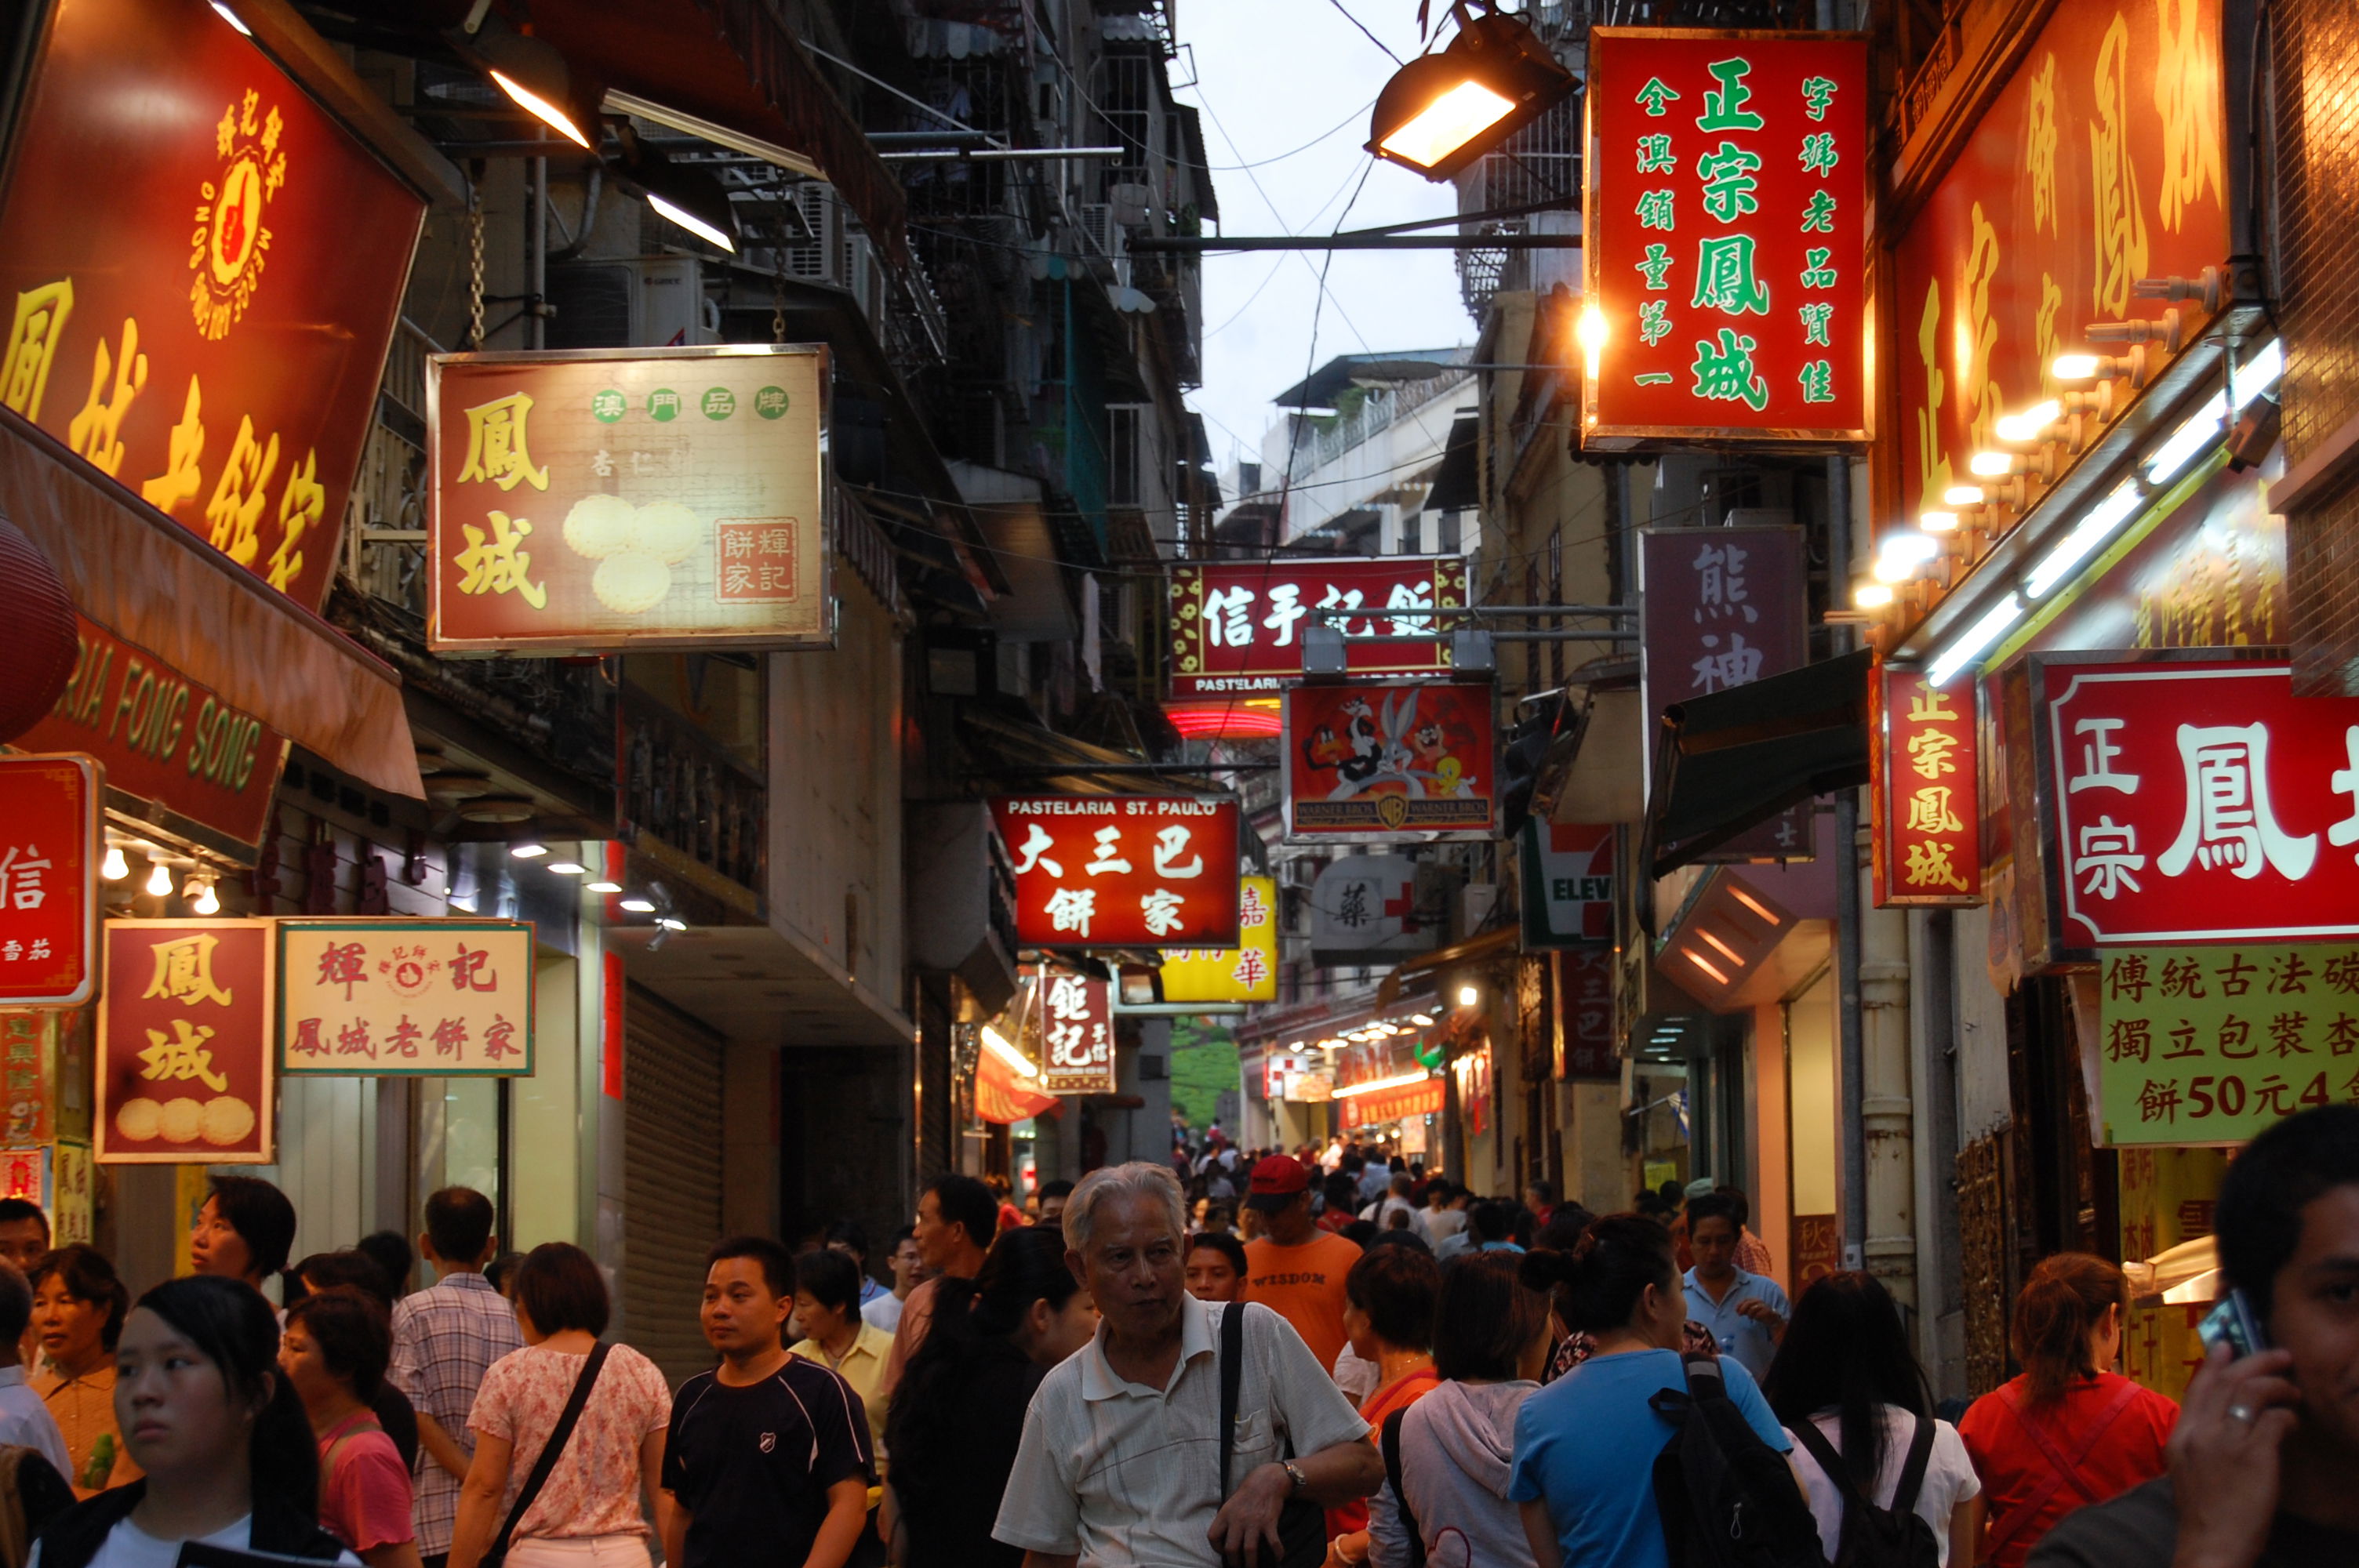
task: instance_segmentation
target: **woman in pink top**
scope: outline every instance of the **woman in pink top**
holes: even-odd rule
[[[280,1368],[303,1405],[320,1448],[320,1523],[374,1568],[420,1568],[411,1518],[411,1472],[373,1413],[372,1405],[389,1360],[391,1346],[389,1317],[380,1302],[348,1285],[313,1292],[288,1309],[279,1352]]]
[[[546,1243],[528,1253],[516,1271],[516,1316],[527,1346],[493,1363],[480,1387],[468,1422],[478,1442],[462,1487],[448,1568],[477,1568],[496,1541],[609,1320],[610,1302],[598,1267],[582,1249],[567,1243]],[[663,1376],[651,1361],[625,1345],[611,1346],[577,1423],[538,1494],[517,1522],[506,1562],[508,1568],[649,1568],[648,1506],[658,1494],[671,1399]]]

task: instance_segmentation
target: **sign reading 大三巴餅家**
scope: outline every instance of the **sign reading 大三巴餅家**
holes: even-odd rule
[[[103,928],[103,982],[98,1022],[95,1157],[101,1163],[270,1163],[274,1156],[274,1068],[272,1045],[274,939],[269,919],[108,920]]]
[[[604,650],[829,647],[834,637],[832,573],[824,520],[825,347],[802,344],[438,355],[429,361],[429,643],[439,653],[545,654]]]
[[[278,921],[278,1065],[284,1076],[530,1076],[534,1072],[535,927],[526,922],[381,919],[310,921]]]
[[[1233,797],[1157,795],[1000,796],[992,802],[995,826],[1012,863],[1016,902],[1016,940],[1026,947],[1235,947],[1240,925],[1240,804]]]

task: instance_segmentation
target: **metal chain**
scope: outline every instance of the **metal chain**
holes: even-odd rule
[[[470,251],[470,309],[471,324],[469,344],[470,350],[480,351],[484,348],[484,219],[480,188],[471,190],[468,211]]]
[[[786,340],[784,247],[774,248],[773,311],[771,321],[772,340],[774,343],[784,343]]]

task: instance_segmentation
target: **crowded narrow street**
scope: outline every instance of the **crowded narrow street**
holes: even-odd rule
[[[0,1564],[9,1568],[2359,1568],[2359,285],[2332,235],[2359,214],[2359,25],[2314,0],[0,0]]]

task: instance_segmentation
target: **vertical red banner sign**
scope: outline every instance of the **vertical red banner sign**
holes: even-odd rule
[[[1116,1082],[1111,988],[1107,981],[1043,969],[1037,993],[1042,1047],[1042,1071],[1037,1086],[1042,1092],[1058,1095],[1114,1092]]]
[[[1613,996],[1616,949],[1607,945],[1562,949],[1552,956],[1558,967],[1553,990],[1556,1011],[1554,1076],[1560,1079],[1617,1080],[1621,1070],[1616,1045]]]
[[[273,922],[266,919],[107,921],[104,930],[106,987],[99,1016],[95,1157],[102,1162],[271,1163],[274,1154]]]
[[[98,769],[89,758],[61,755],[0,758],[0,1005],[66,1007],[87,1002],[95,986],[101,782]]]
[[[1875,686],[1878,711],[1871,731],[1874,898],[1876,905],[1969,906],[1982,903],[1983,877],[1979,820],[1976,682],[1960,680],[1945,689],[1933,687],[1919,668],[1886,665],[1879,669]]]
[[[1596,27],[1590,30],[1583,246],[1585,282],[1583,445],[1609,449],[1687,440],[1800,441],[1864,440],[1870,435],[1870,328],[1863,272],[1869,212],[1868,73],[1865,35]]]

